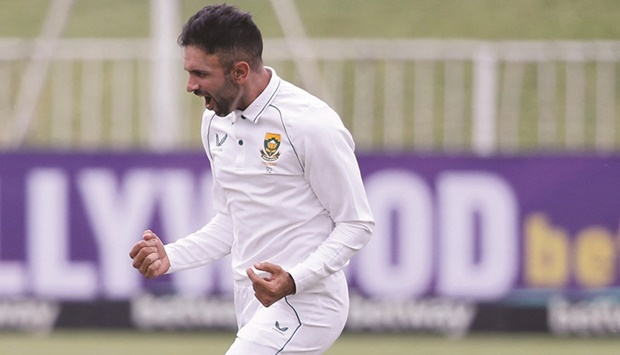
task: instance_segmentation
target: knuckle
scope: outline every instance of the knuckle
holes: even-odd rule
[[[150,278],[157,276],[157,272],[161,263],[159,260],[156,260],[152,262],[147,269],[147,277]]]
[[[136,259],[144,259],[146,255],[145,256],[145,251],[143,248],[139,250],[136,255]]]
[[[154,261],[158,260],[158,256],[155,254],[151,253],[146,256],[146,260],[148,260],[150,264],[151,263],[156,262]]]

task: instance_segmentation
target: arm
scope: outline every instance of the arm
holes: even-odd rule
[[[145,231],[141,240],[134,245],[129,254],[133,261],[133,267],[137,269],[147,278],[154,278],[169,273],[201,266],[218,259],[230,253],[232,238],[226,223],[227,217],[223,215],[217,215],[206,225],[198,231],[165,246],[159,238],[150,230]]]
[[[298,151],[304,170],[305,178],[310,184],[321,204],[326,208],[335,224],[335,228],[310,256],[286,272],[278,265],[265,262],[255,264],[254,269],[267,272],[268,276],[258,276],[251,267],[246,270],[249,278],[252,282],[256,297],[266,308],[285,296],[303,291],[325,278],[342,269],[349,261],[370,239],[374,222],[367,200],[358,165],[353,150],[353,140],[334,111],[326,107],[319,108],[313,107],[314,116],[305,118],[309,126],[298,130]]]
[[[213,204],[217,211],[216,216],[207,224],[199,230],[187,236],[165,246],[155,234],[149,230],[144,232],[142,240],[136,243],[130,252],[130,256],[133,260],[133,267],[137,269],[147,278],[152,278],[165,274],[201,266],[218,259],[230,253],[233,238],[232,233],[232,222],[230,216],[222,207],[224,197],[218,185],[214,184],[213,191]]]
[[[371,223],[359,223],[359,226],[351,223],[343,223],[336,226],[326,241],[321,244],[315,252],[314,252],[305,260],[288,271],[295,282],[295,286],[296,292],[300,292],[310,287],[321,280],[342,269],[346,266],[351,258],[369,241],[372,234]]]
[[[300,157],[305,169],[305,176],[321,203],[329,213],[335,224],[335,228],[320,246],[308,258],[289,270],[296,284],[296,292],[300,292],[343,268],[356,253],[364,247],[371,237],[374,220],[368,203],[359,168],[354,152],[354,144],[351,136],[335,112],[327,107],[321,108],[314,107],[312,117],[307,117],[303,120],[304,124],[303,135],[296,137],[301,144],[298,145]]]
[[[287,272],[278,265],[267,262],[258,263],[253,266],[257,270],[267,272],[269,276],[259,277],[251,267],[246,270],[248,276],[252,283],[256,298],[267,308],[282,298],[306,289],[313,284],[343,268],[348,262],[367,242],[371,233],[369,229],[363,229],[358,237],[354,233],[348,237],[352,239],[360,239],[359,245],[355,247],[348,246],[342,243],[341,231],[334,233],[312,254],[304,262],[299,264]],[[345,231],[347,224],[342,224],[341,229]]]
[[[210,222],[199,230],[191,234],[172,243],[167,244],[164,248],[169,258],[171,266],[167,272],[168,273],[199,267],[214,261],[230,253],[233,239],[231,221],[229,215],[218,213]]]
[[[179,271],[202,266],[214,261],[230,253],[233,241],[232,226],[232,220],[228,212],[225,207],[225,197],[219,184],[214,179],[212,188],[213,206],[216,211],[216,215],[203,227],[199,230],[185,237],[168,244],[164,247],[166,252],[169,257],[171,266],[167,273]]]

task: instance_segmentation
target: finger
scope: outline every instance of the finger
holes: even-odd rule
[[[130,251],[129,256],[133,259],[142,248],[146,246],[156,246],[156,241],[155,241],[157,237],[149,230],[148,230],[143,233],[143,240],[140,241],[135,244],[134,245]]]
[[[151,247],[157,249],[158,243],[158,239],[147,239],[142,241],[145,247]]]
[[[267,262],[260,262],[262,263],[258,263],[254,264],[254,267],[258,270],[265,271],[271,274],[275,274],[282,270],[282,268],[278,265]]]
[[[152,260],[148,258],[148,255],[144,256],[141,261],[136,264],[138,264],[137,267],[138,271],[142,274],[145,275],[145,273],[148,268],[148,267],[152,261]]]
[[[158,237],[150,230],[145,230],[143,234],[143,239],[146,240],[152,239],[156,239]]]
[[[159,276],[159,270],[163,262],[159,259],[156,260],[150,264],[145,273],[144,276],[150,279]]]
[[[145,258],[150,252],[148,247],[141,245],[135,252],[132,250],[133,267],[137,269],[139,269]]]
[[[140,248],[133,258],[133,267],[137,269],[141,269],[140,268],[144,262],[145,258],[149,255],[154,253],[157,254],[156,249],[155,247],[142,246],[144,247]]]
[[[144,238],[144,242],[145,242],[147,246],[152,246],[156,248],[158,253],[162,256],[162,257],[166,255],[166,251],[165,250],[164,245],[160,239],[153,233],[147,233],[145,232]],[[146,231],[149,232],[151,231]]]
[[[139,270],[142,274],[146,276],[150,266],[155,262],[159,260],[159,256],[155,253],[149,253],[144,259],[144,260],[140,266]]]
[[[247,267],[246,272],[249,278],[252,282],[254,284],[260,283],[265,281],[257,275],[252,268],[248,268]]]
[[[142,265],[144,258],[138,258],[137,256],[133,258],[132,266],[134,267],[134,268],[139,270]]]
[[[130,251],[129,255],[131,259],[135,258],[139,251],[145,246],[144,241],[140,241],[135,244],[134,245]]]

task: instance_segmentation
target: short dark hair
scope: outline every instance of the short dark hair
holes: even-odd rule
[[[178,43],[182,46],[196,46],[209,55],[218,55],[221,64],[226,70],[230,70],[235,61],[246,61],[254,71],[259,69],[262,64],[262,56],[263,44],[261,32],[252,20],[251,14],[240,11],[237,7],[223,4],[206,6],[190,17],[178,39]]]

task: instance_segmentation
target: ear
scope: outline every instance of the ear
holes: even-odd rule
[[[238,61],[233,64],[232,72],[232,76],[234,80],[237,84],[243,84],[247,79],[249,75],[250,71],[250,67],[248,63],[244,61]]]

